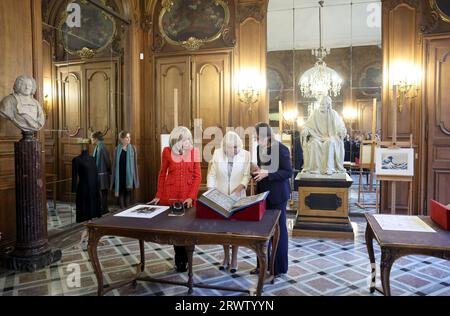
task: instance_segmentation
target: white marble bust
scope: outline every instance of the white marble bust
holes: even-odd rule
[[[15,82],[13,90],[13,93],[3,99],[0,103],[0,116],[11,121],[14,125],[24,132],[36,132],[42,129],[45,123],[45,116],[42,108],[38,101],[33,96],[36,91],[36,81],[31,77],[22,75],[18,77]]]
[[[320,107],[314,110],[314,111],[304,126],[301,135],[304,154],[304,164],[303,173],[318,174],[325,175],[342,174],[346,173],[344,166],[345,149],[343,140],[347,133],[345,125],[342,119],[336,111],[332,109],[332,99],[328,96],[324,96],[320,102]]]

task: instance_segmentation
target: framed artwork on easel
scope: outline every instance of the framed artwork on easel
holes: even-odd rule
[[[375,172],[377,176],[401,176],[410,177],[414,176],[414,148],[377,148],[375,152]]]

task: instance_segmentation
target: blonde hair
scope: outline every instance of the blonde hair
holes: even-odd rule
[[[191,131],[188,128],[182,126],[178,127],[177,127],[171,132],[169,140],[169,145],[173,152],[180,153],[182,152],[183,148],[183,141],[188,140],[190,141],[192,146],[193,146],[193,139]]]
[[[243,142],[241,138],[236,132],[230,131],[226,133],[222,141],[222,149],[225,150],[228,145],[231,144],[232,144],[238,147],[238,148],[240,151],[243,147]]]

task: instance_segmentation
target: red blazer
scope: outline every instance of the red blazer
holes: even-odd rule
[[[158,183],[158,190],[156,197],[160,199],[160,205],[172,205],[174,201],[170,199],[176,199],[182,201],[191,198],[194,202],[197,200],[201,179],[200,156],[198,150],[194,149],[184,155],[174,155],[169,147],[168,147],[163,150],[161,168]]]

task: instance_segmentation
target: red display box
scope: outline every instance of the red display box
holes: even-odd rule
[[[261,221],[265,214],[266,208],[266,200],[259,203],[249,207],[241,210],[236,213],[229,218],[224,217],[199,201],[197,203],[197,208],[196,217],[200,219],[226,220],[239,221]]]
[[[431,219],[435,222],[442,228],[448,231],[450,231],[450,208],[434,200],[431,200],[430,207],[430,211]]]

